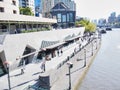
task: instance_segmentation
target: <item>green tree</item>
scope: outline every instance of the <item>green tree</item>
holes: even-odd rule
[[[96,25],[88,20],[84,19],[82,20],[78,23],[85,27],[85,32],[95,32],[96,28]]]
[[[19,8],[20,10],[20,14],[33,16],[34,15],[31,8],[29,7],[24,7],[26,8],[21,7]]]

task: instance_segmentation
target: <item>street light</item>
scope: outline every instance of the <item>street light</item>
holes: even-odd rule
[[[91,54],[93,57],[93,42],[91,40],[92,48],[92,54]]]
[[[95,42],[96,42],[96,50],[97,48],[97,38]]]
[[[86,49],[84,49],[84,68],[86,65]]]
[[[8,82],[9,90],[11,90],[10,78],[9,67],[10,63],[6,61],[3,63],[6,65],[8,77]]]
[[[71,75],[70,70],[73,66],[73,63],[69,62],[67,62],[67,63],[69,70],[69,86],[68,90],[71,90]]]

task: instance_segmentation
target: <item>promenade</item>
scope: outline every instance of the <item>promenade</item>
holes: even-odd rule
[[[46,64],[46,71],[45,73],[41,73],[42,71],[40,67],[41,65],[40,61],[39,63],[32,63],[25,66],[25,73],[23,74],[21,74],[21,69],[13,70],[15,71],[10,72],[10,80],[11,90],[35,90],[37,89],[27,89],[28,86],[31,86],[38,82],[39,78],[37,77],[42,76],[43,76],[51,74],[52,71],[56,73],[52,73],[52,76],[50,76],[54,79],[55,78],[57,79],[51,83],[53,84],[50,84],[50,90],[67,90],[69,86],[68,66],[66,63],[68,63],[67,62],[62,65],[59,69],[56,69],[59,64],[60,63],[64,61],[67,57],[73,53],[76,46],[76,45],[73,44],[72,46],[67,49],[63,51],[63,54],[54,58],[49,62],[49,60]],[[74,56],[69,59],[69,61],[73,63],[73,68],[71,70],[71,84],[72,90],[76,90],[77,86],[77,85],[81,79],[84,75],[86,70],[89,66],[91,61],[96,53],[97,49],[98,50],[100,43],[99,39],[94,39],[94,40],[87,45],[86,45],[87,43],[86,41],[82,43],[87,46],[81,49],[81,51],[77,52]],[[3,75],[5,76],[0,77],[0,90],[8,90],[8,79],[7,75]],[[85,58],[86,60],[86,67],[84,67],[85,62]],[[84,49],[86,49],[86,52],[85,54]],[[92,57],[92,53],[93,51],[93,55]],[[40,89],[39,89],[38,90],[42,90]],[[86,53],[86,57],[85,56]],[[46,88],[45,90],[47,90]]]

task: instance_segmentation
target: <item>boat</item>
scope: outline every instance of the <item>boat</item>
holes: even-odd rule
[[[111,31],[113,29],[110,27],[106,27],[107,32],[108,31]]]

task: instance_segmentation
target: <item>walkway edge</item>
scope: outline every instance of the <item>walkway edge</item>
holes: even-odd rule
[[[78,90],[82,82],[82,81],[84,78],[89,69],[89,68],[94,60],[101,46],[101,45],[100,43],[99,47],[95,53],[93,57],[91,57],[89,61],[87,67],[86,65],[86,69],[85,67],[79,78],[76,84],[73,88],[73,90]]]

